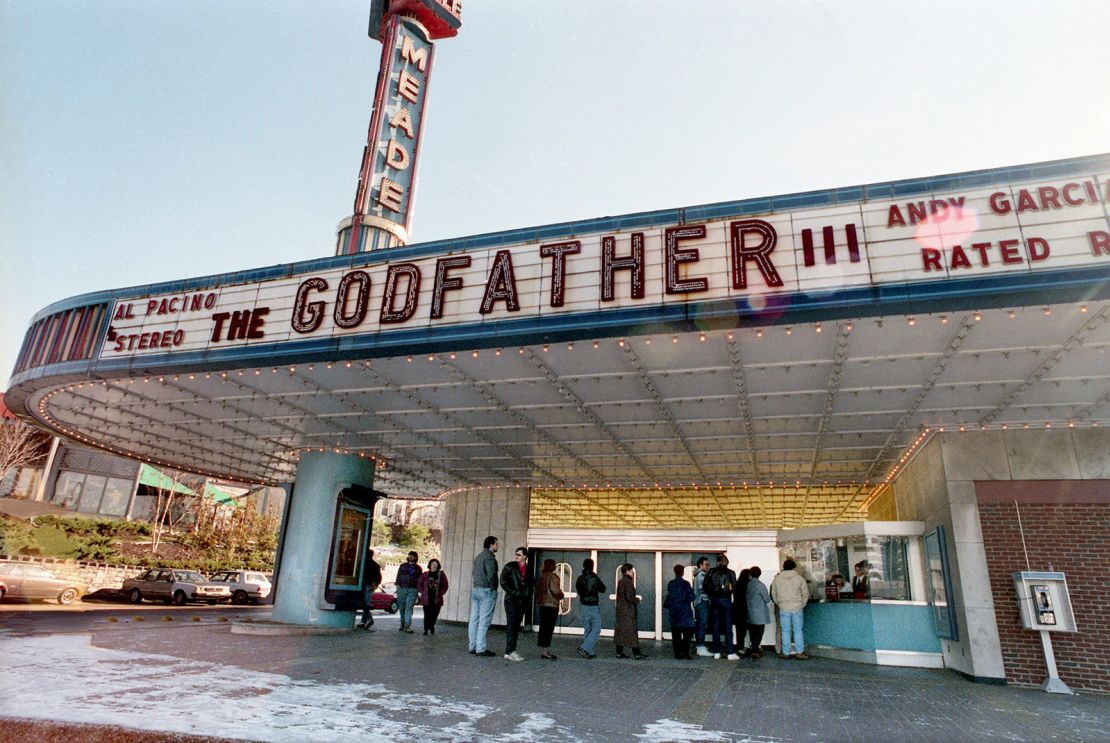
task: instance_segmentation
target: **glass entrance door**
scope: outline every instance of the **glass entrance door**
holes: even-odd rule
[[[637,595],[641,597],[637,615],[637,629],[642,637],[654,637],[657,606],[657,599],[655,565],[656,552],[598,551],[597,562],[597,573],[608,589],[600,605],[603,632],[611,637],[615,624],[615,591],[620,578],[620,566],[626,562],[630,563],[636,568],[636,583]]]
[[[565,596],[560,606],[557,628],[581,628],[578,599],[575,590],[575,582],[581,573],[583,560],[592,556],[589,550],[570,550],[536,549],[533,555],[533,569],[537,577],[545,559],[553,559],[556,563],[556,573],[560,578],[561,588]],[[534,609],[533,615],[538,623],[538,609]]]

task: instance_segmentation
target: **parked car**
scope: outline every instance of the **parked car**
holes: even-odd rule
[[[226,583],[231,593],[231,599],[233,603],[242,605],[249,603],[256,604],[270,595],[272,588],[271,582],[263,572],[244,570],[228,570],[215,573],[208,578],[211,583]]]
[[[226,583],[212,583],[199,572],[190,570],[151,568],[139,576],[126,579],[120,591],[134,604],[141,603],[144,598],[153,600],[160,599],[166,602],[182,605],[190,601],[206,601],[210,604],[230,600],[232,591]]]
[[[396,587],[394,583],[388,583],[382,585],[371,597],[371,610],[384,610],[391,614],[398,612],[398,605],[396,595]]]
[[[0,565],[0,598],[22,599],[27,601],[34,600],[56,599],[59,604],[70,605],[86,592],[87,587],[81,583],[58,578],[49,570],[39,565],[23,563],[3,562]]]

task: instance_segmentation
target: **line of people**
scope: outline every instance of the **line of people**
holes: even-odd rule
[[[488,648],[488,631],[496,604],[498,589],[503,590],[506,621],[506,642],[504,658],[513,661],[525,660],[518,650],[519,633],[534,590],[539,613],[539,629],[537,641],[542,659],[554,661],[558,659],[550,650],[561,601],[565,598],[554,560],[545,559],[538,579],[534,581],[528,568],[528,548],[522,546],[515,549],[513,561],[507,562],[498,573],[496,556],[499,546],[498,538],[490,536],[484,540],[483,549],[473,560],[471,606],[468,624],[468,652],[481,657],[493,657],[497,654]],[[631,564],[621,565],[621,578],[616,589],[616,625],[614,640],[618,657],[646,658],[640,647],[637,632],[637,612],[640,599],[635,590],[635,570]],[[584,631],[583,640],[575,649],[582,659],[596,658],[595,647],[601,632],[600,597],[608,589],[594,570],[594,562],[587,558],[575,585]]]
[[[758,566],[743,569],[739,577],[728,567],[728,555],[720,554],[712,571],[705,556],[697,561],[694,586],[684,579],[685,565],[674,565],[675,578],[668,583],[664,604],[671,621],[674,658],[694,658],[689,646],[696,634],[697,654],[717,658],[740,659],[739,652],[756,659],[762,656],[762,641],[766,625],[771,622],[771,603],[778,605],[782,635],[782,658],[807,660],[803,634],[803,610],[810,597],[807,581],[795,570],[795,561],[787,559],[769,589],[760,579],[762,572]],[[556,660],[550,649],[560,603],[564,598],[554,560],[545,560],[535,586],[531,583],[526,546],[515,549],[514,561],[506,564],[498,577],[496,557],[498,539],[489,535],[474,563],[471,609],[468,625],[469,653],[491,658],[497,654],[487,648],[487,634],[495,606],[498,586],[505,592],[506,638],[505,658],[516,662],[524,659],[517,651],[520,627],[535,587],[539,617],[538,645],[543,659]],[[641,598],[636,593],[634,565],[625,562],[615,593],[615,615],[614,643],[617,657],[647,658],[640,648],[636,617]],[[594,560],[586,558],[575,585],[584,636],[575,653],[586,659],[594,659],[601,628],[600,597],[608,589],[594,570]],[[712,639],[712,653],[706,645],[707,632]],[[748,636],[748,649],[744,648],[744,636]]]
[[[806,660],[803,632],[803,610],[809,599],[808,583],[795,569],[795,561],[787,559],[769,589],[760,579],[762,572],[759,566],[742,569],[738,577],[730,568],[728,556],[720,553],[712,570],[707,557],[698,558],[692,584],[685,579],[686,565],[674,565],[674,577],[667,585],[663,606],[669,613],[674,658],[693,659],[696,655],[720,659],[761,658],[765,626],[770,623],[772,603],[778,606],[782,648],[780,657]],[[517,651],[521,626],[534,594],[540,621],[537,642],[542,660],[557,660],[550,647],[564,594],[554,559],[545,559],[537,580],[532,578],[527,547],[517,547],[513,559],[497,570],[498,538],[488,535],[473,563],[470,613],[468,623],[468,652],[481,657],[495,657],[487,641],[499,589],[503,591],[506,622],[505,658],[516,662],[525,658]],[[397,598],[402,632],[411,633],[412,609],[418,601],[424,610],[424,635],[432,634],[449,585],[438,559],[430,559],[427,572],[420,569],[417,552],[410,552],[397,573]],[[620,577],[614,593],[615,616],[614,643],[617,658],[647,658],[640,647],[637,624],[639,602],[634,565],[625,562],[620,568]],[[584,659],[594,659],[601,629],[600,599],[608,589],[594,569],[594,560],[586,558],[575,584],[584,635],[575,652]],[[369,552],[364,618],[360,626],[373,632],[369,597],[381,581],[381,569]]]
[[[778,605],[781,634],[781,658],[807,660],[811,657],[805,653],[803,628],[804,608],[810,597],[808,584],[791,559],[784,560],[783,570],[776,575],[769,590],[761,580],[762,570],[758,565],[743,569],[738,576],[730,569],[728,555],[718,554],[716,566],[711,569],[707,557],[697,559],[693,587],[684,579],[685,565],[674,565],[675,578],[668,584],[664,605],[670,613],[673,649],[675,658],[694,658],[690,648],[691,639],[696,643],[696,655],[737,661],[742,655],[755,659],[762,657],[762,642],[766,625],[771,622],[771,604]],[[745,636],[749,644],[745,650]]]

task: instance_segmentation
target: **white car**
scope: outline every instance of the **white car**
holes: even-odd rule
[[[140,575],[124,580],[121,591],[132,603],[139,604],[145,599],[155,600],[160,599],[168,603],[183,605],[191,601],[204,601],[210,604],[226,601],[232,597],[228,588],[225,584],[216,584],[206,579],[201,573],[192,570],[152,568]]]
[[[209,581],[215,583],[222,583],[227,585],[231,593],[232,602],[238,604],[257,603],[270,595],[272,588],[271,582],[262,572],[246,570],[227,570],[215,573],[210,576]]]

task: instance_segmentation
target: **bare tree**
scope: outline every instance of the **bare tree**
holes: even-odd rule
[[[177,519],[172,519],[172,509],[179,494],[178,486],[183,484],[185,477],[184,473],[170,470],[169,477],[169,487],[155,487],[154,519],[152,525],[152,531],[151,554],[157,554],[164,533],[168,525],[173,526],[182,519],[180,513]]]
[[[41,431],[17,419],[2,419],[0,423],[0,481],[11,470],[32,466],[44,460],[47,454],[46,444],[49,440],[49,436]]]

